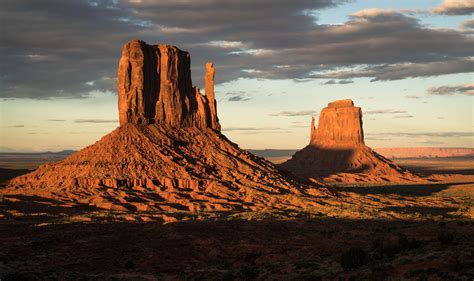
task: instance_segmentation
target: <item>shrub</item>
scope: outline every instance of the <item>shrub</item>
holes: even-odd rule
[[[409,238],[408,238],[404,235],[400,235],[398,239],[398,242],[402,250],[409,250],[417,248],[421,246],[421,242],[415,239]]]
[[[438,234],[438,240],[443,244],[447,244],[451,243],[454,239],[454,235],[448,232],[444,231]]]
[[[359,268],[367,263],[368,259],[368,255],[367,254],[362,248],[358,247],[353,247],[341,255],[340,263],[343,268],[346,269],[355,269]]]

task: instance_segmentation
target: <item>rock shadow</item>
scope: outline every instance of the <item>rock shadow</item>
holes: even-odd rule
[[[312,220],[268,220],[192,221],[163,224],[153,222],[143,223],[118,222],[114,223],[83,223],[53,224],[40,227],[33,227],[23,224],[5,228],[0,234],[2,266],[0,277],[5,280],[71,279],[90,280],[143,280],[147,279],[168,280],[386,280],[398,280],[410,275],[413,279],[437,279],[441,275],[443,280],[465,280],[472,273],[472,258],[467,254],[458,259],[446,258],[459,255],[462,250],[469,252],[474,247],[472,223],[459,220],[455,222],[446,221],[443,225],[437,222],[321,218]],[[340,265],[341,256],[355,246],[366,254],[368,260],[357,268],[345,270]],[[449,228],[451,240],[439,240],[439,232]],[[423,264],[415,258],[423,252]]]
[[[312,145],[308,145],[303,149],[295,153],[290,160],[277,166],[284,171],[290,171],[299,177],[307,179],[315,176],[326,177],[343,172],[346,173],[363,173],[371,167],[365,164],[355,166],[352,160],[355,153],[355,148],[328,148]]]

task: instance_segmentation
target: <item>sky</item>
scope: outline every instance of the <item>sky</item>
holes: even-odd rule
[[[212,61],[216,69],[216,93],[218,111],[223,133],[242,148],[299,149],[308,144],[311,116],[317,117],[320,110],[333,100],[350,98],[362,108],[366,144],[373,147],[474,147],[474,17],[474,0],[420,0],[416,1],[362,0],[241,0],[237,1],[215,0],[41,0],[0,0],[0,152],[58,151],[68,149],[77,150],[93,143],[118,126],[117,93],[117,70],[123,44],[138,37],[150,44],[171,44],[191,53],[193,83],[203,89],[205,62]]]

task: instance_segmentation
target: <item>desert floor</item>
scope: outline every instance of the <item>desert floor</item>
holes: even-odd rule
[[[276,211],[228,213],[224,212],[176,213],[157,216],[146,212],[112,212],[87,206],[71,208],[49,199],[17,196],[3,199],[0,203],[0,280],[87,279],[112,280],[330,280],[338,279],[345,280],[471,280],[474,276],[474,163],[472,158],[440,159],[403,159],[396,162],[419,172],[434,176],[445,173],[458,174],[443,177],[444,181],[427,184],[403,185],[342,185],[330,188],[336,197],[325,211]],[[13,167],[0,164],[2,181],[35,167],[23,159],[28,166],[17,165]]]

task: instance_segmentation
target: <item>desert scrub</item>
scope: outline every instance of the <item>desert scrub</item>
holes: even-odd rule
[[[345,269],[355,269],[359,268],[364,265],[368,262],[368,256],[367,254],[362,248],[358,247],[352,247],[341,255],[340,260],[340,265]]]
[[[438,239],[441,244],[450,244],[454,239],[454,235],[451,233],[446,231],[442,231],[438,233]]]

